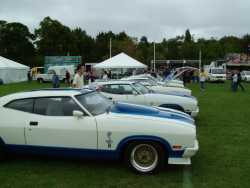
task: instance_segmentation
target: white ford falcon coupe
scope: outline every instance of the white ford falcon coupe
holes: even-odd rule
[[[72,89],[58,90],[48,89],[12,94],[0,98],[0,157],[7,153],[18,153],[28,152],[34,154],[83,157],[88,158],[122,159],[133,169],[138,172],[146,174],[154,172],[158,170],[167,162],[170,164],[192,164],[190,159],[198,150],[198,142],[196,136],[196,129],[193,119],[184,113],[165,110],[142,106],[123,103],[114,103],[97,92],[89,90],[80,90]]]
[[[192,93],[190,89],[179,87],[172,87],[166,86],[162,84],[158,84],[160,83],[154,81],[147,78],[139,78],[127,77],[129,78],[124,78],[120,80],[126,80],[131,81],[138,82],[152,90],[156,92],[156,93],[169,94],[169,93],[183,95],[191,96]]]
[[[197,116],[199,112],[198,102],[195,97],[189,96],[184,96],[173,94],[165,94],[155,93],[146,87],[141,84],[137,82],[129,81],[124,81],[119,81],[99,82],[91,84],[88,88],[96,88],[100,90],[102,94],[111,99],[115,101],[124,102],[135,104],[150,106],[156,106],[165,108],[169,108],[181,111],[187,113],[193,117]]]

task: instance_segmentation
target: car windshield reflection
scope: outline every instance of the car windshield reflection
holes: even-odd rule
[[[133,85],[136,89],[137,90],[142,94],[152,93],[151,92],[147,87],[146,87],[139,83],[133,83]]]
[[[90,92],[92,93],[84,94],[76,96],[76,98],[91,114],[95,116],[96,115],[102,114],[107,112],[112,107],[113,103],[113,102],[102,95],[96,92]]]

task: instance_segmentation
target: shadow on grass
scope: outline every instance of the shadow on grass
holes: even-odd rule
[[[59,157],[31,155],[25,155],[27,154],[23,155],[8,155],[6,159],[2,162],[1,162],[0,166],[6,166],[10,167],[23,166],[24,168],[31,167],[31,168],[36,167],[42,166],[44,168],[52,168],[50,169],[57,168],[72,168],[77,167],[97,170],[100,171],[105,171],[109,170],[114,171],[112,170],[130,171],[132,172],[125,164],[123,161],[119,160],[104,160],[79,158],[63,157]],[[180,165],[164,165],[166,166],[162,169],[160,173],[166,172],[166,173],[170,172],[172,173],[176,172],[177,173],[182,171],[184,167]]]

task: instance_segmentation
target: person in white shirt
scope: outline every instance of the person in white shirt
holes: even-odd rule
[[[235,71],[232,77],[232,86],[233,92],[236,92],[238,88],[238,84],[237,86],[238,80],[238,76],[236,72],[237,71]]]
[[[202,68],[199,76],[200,84],[201,91],[204,91],[205,89],[205,85],[206,75],[203,69]]]
[[[102,78],[103,80],[107,80],[108,79],[108,75],[106,71],[104,71]]]
[[[79,64],[77,67],[77,72],[74,77],[73,82],[73,87],[76,88],[82,88],[84,85],[84,79],[83,72],[84,74],[84,69],[83,65]]]

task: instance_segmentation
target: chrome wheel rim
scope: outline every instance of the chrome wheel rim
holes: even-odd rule
[[[141,172],[149,172],[153,170],[157,166],[158,162],[158,154],[155,148],[152,146],[148,144],[140,144],[136,146],[132,149],[130,160],[133,167],[137,170]]]

